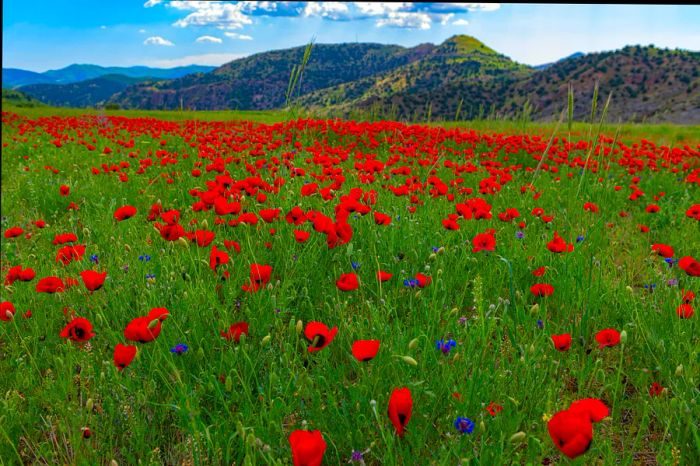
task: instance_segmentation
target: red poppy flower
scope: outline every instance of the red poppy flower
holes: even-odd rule
[[[289,441],[292,452],[292,457],[294,466],[320,466],[327,446],[319,430],[310,431],[300,430],[294,430],[289,437]]]
[[[94,335],[92,324],[86,318],[78,317],[71,320],[58,335],[62,338],[67,338],[75,342],[82,342],[87,341],[93,337]]]
[[[540,277],[544,275],[546,272],[546,267],[544,266],[542,266],[532,271],[532,275],[536,277]]]
[[[691,276],[700,277],[700,263],[691,256],[685,256],[680,258],[678,264],[679,268],[685,271],[687,275]]]
[[[401,437],[404,435],[406,425],[407,425],[411,417],[413,405],[410,389],[405,387],[398,389],[394,389],[389,401],[388,411],[388,415],[395,428],[397,434]]]
[[[61,185],[59,188],[59,194],[62,196],[68,196],[70,193],[70,188],[66,185]]]
[[[114,218],[119,221],[123,221],[132,217],[137,213],[137,209],[131,205],[127,205],[119,208],[114,212]]]
[[[38,228],[42,229],[46,226],[46,222],[44,220],[40,219],[33,222],[33,224]]]
[[[432,282],[432,278],[421,273],[417,273],[415,277],[418,282],[418,286],[419,288],[423,288],[427,286]]]
[[[271,223],[272,222],[279,217],[281,209],[277,208],[273,208],[275,209],[268,209],[260,210],[259,213],[260,217],[267,223]]]
[[[209,245],[213,241],[215,237],[215,233],[211,231],[205,230],[196,230],[194,234],[194,238],[196,243],[199,247],[205,247]]]
[[[36,275],[33,269],[29,268],[22,270],[22,266],[18,265],[9,269],[4,282],[5,285],[12,285],[16,280],[23,281],[31,281]]]
[[[306,326],[304,332],[305,337],[311,344],[308,348],[309,353],[319,351],[328,346],[337,334],[338,328],[334,326],[330,331],[325,324],[318,322],[309,322]]]
[[[19,271],[18,278],[19,280],[24,282],[33,280],[35,278],[36,274],[34,270],[30,268],[29,268]]]
[[[126,345],[120,343],[115,346],[113,359],[115,365],[120,371],[127,367],[133,360],[137,352],[136,346]]]
[[[12,303],[8,301],[0,302],[0,320],[9,321],[13,319],[16,313],[16,309]]]
[[[216,269],[219,265],[227,264],[230,259],[229,255],[225,252],[217,249],[216,244],[212,248],[210,255],[210,267],[214,272]]]
[[[684,303],[684,304],[679,305],[676,310],[678,317],[685,319],[691,318],[694,314],[694,310],[691,304]]]
[[[338,288],[343,291],[349,291],[357,289],[359,286],[359,284],[356,273],[347,273],[341,275],[339,279],[335,282]]]
[[[668,245],[662,244],[652,244],[651,249],[655,252],[660,256],[667,258],[673,257],[674,255],[674,251],[672,247]]]
[[[694,292],[689,290],[683,290],[682,299],[683,303],[688,304],[694,300],[695,296]]]
[[[303,210],[299,206],[295,206],[287,213],[285,218],[287,222],[298,226],[303,223],[307,220],[307,218]]]
[[[77,241],[78,240],[77,236],[73,233],[62,233],[64,234],[59,234],[55,235],[54,240],[53,238],[52,244],[56,245],[68,243]]]
[[[649,395],[652,397],[657,397],[661,395],[664,389],[662,385],[661,385],[657,382],[653,382],[649,388]]]
[[[551,335],[551,339],[552,339],[555,349],[561,352],[564,352],[570,349],[572,341],[571,335],[567,333],[568,334],[556,335]]]
[[[174,225],[178,223],[180,218],[180,212],[177,210],[168,210],[170,211],[162,212],[160,215],[161,219],[169,225]]]
[[[51,276],[40,279],[36,286],[36,291],[40,293],[50,293],[63,292],[65,289],[65,285],[61,279],[55,276]]]
[[[539,283],[530,287],[530,290],[533,295],[539,297],[544,297],[552,295],[554,291],[554,287],[550,284],[544,283]]]
[[[135,318],[128,324],[124,331],[124,335],[126,339],[143,343],[149,342],[155,340],[161,331],[161,322],[166,319],[169,314],[167,308],[154,308],[149,312],[148,316]]]
[[[241,253],[241,248],[239,243],[235,241],[229,240],[224,240],[224,246],[225,248],[230,250],[232,247],[237,253]]]
[[[491,229],[483,233],[478,234],[474,237],[472,241],[473,247],[472,252],[478,252],[483,250],[488,251],[494,251],[496,243],[494,235],[495,231]]]
[[[608,407],[600,400],[592,398],[588,398],[572,402],[568,410],[575,413],[582,415],[591,422],[599,422],[609,415],[610,411]]]
[[[85,286],[89,291],[94,291],[99,290],[103,286],[107,273],[105,272],[100,273],[92,270],[88,270],[80,273],[80,275]]]
[[[660,211],[660,207],[658,205],[654,204],[649,204],[645,209],[647,213],[656,213]]]
[[[250,284],[245,284],[241,287],[244,291],[253,292],[257,292],[261,288],[267,284],[270,280],[272,269],[271,265],[262,265],[254,263],[250,265]]]
[[[641,224],[637,225],[638,228],[641,233],[648,233],[650,230],[648,226]]]
[[[377,273],[377,279],[381,282],[385,282],[391,279],[393,275],[391,273],[379,270]]]
[[[61,248],[57,251],[56,262],[60,262],[64,265],[68,265],[73,261],[81,261],[85,251],[85,245],[72,245]]]
[[[700,204],[694,204],[687,210],[685,214],[688,218],[692,218],[698,220],[700,220]]]
[[[12,238],[17,237],[23,234],[24,230],[22,228],[18,227],[12,227],[5,230],[4,234],[5,238]]]
[[[378,212],[375,211],[373,215],[374,215],[374,220],[377,225],[390,225],[392,220],[390,216],[382,213]]]
[[[620,334],[617,330],[610,328],[599,331],[596,335],[595,338],[599,344],[599,348],[609,347],[613,347],[620,343]]]
[[[591,422],[584,416],[578,413],[565,410],[557,413],[550,419],[547,426],[550,435],[556,447],[571,459],[575,458],[588,450],[592,441],[593,435],[593,430]]]
[[[556,253],[569,252],[573,251],[574,247],[572,243],[567,244],[563,238],[559,235],[556,230],[553,235],[553,239],[547,245],[547,249],[552,252]]]
[[[227,331],[221,331],[220,334],[222,337],[228,340],[233,340],[237,343],[241,342],[240,341],[241,334],[249,335],[249,324],[246,322],[238,322],[231,325]]]
[[[375,357],[379,349],[380,345],[380,340],[358,340],[353,343],[352,348],[352,354],[357,360],[362,362],[371,360]]]
[[[487,407],[485,408],[489,413],[492,417],[494,417],[503,410],[503,406],[497,404],[492,401],[491,401]]]
[[[583,207],[583,209],[592,213],[597,213],[599,210],[598,206],[595,204],[591,202],[586,202]]]
[[[298,243],[303,243],[309,239],[310,235],[310,233],[305,231],[299,230],[294,230],[294,234],[295,240]]]

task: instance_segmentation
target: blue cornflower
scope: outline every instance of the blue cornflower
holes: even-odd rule
[[[445,354],[448,354],[452,348],[456,346],[456,341],[452,339],[450,339],[446,342],[442,339],[437,341],[436,342],[436,348],[442,351],[444,355]]]
[[[463,417],[459,416],[454,422],[454,426],[460,433],[464,434],[466,433],[471,434],[474,429],[475,425],[473,421],[468,418]]]
[[[580,242],[584,241],[585,237],[583,235],[579,235],[578,237],[577,235],[576,241],[577,243]]]
[[[182,343],[180,343],[170,349],[170,352],[173,353],[180,355],[188,351],[188,346]]]
[[[436,253],[438,252],[440,248],[435,246],[432,246],[432,250],[435,254]]]
[[[404,279],[404,286],[407,287],[413,288],[417,286],[418,286],[419,283],[417,279]]]
[[[522,231],[517,231],[515,235],[517,239],[523,239],[525,236],[524,232]]]
[[[677,286],[679,282],[678,279],[672,278],[673,279],[669,279],[667,283],[668,286]]]
[[[539,329],[543,329],[544,328],[544,324],[542,320],[538,320],[537,322],[537,326]]]
[[[679,260],[672,258],[665,258],[664,260],[669,266],[670,267],[671,267]]]
[[[656,287],[656,284],[652,283],[650,284],[644,284],[644,288],[649,290],[649,291],[653,292]]]
[[[146,280],[155,280],[156,276],[155,274],[146,274]]]
[[[143,262],[149,262],[151,260],[151,256],[149,255],[140,255],[138,259]]]
[[[351,261],[351,265],[353,270],[356,270],[360,268],[361,266],[361,264],[357,262],[353,261]]]
[[[98,255],[94,254],[90,256],[90,261],[93,262],[97,264],[99,264],[99,259]]]
[[[353,450],[352,453],[351,458],[351,462],[362,462],[363,460],[363,452]]]

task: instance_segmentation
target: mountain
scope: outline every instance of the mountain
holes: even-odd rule
[[[700,124],[700,52],[662,49],[651,46],[629,46],[620,50],[607,52],[587,54],[579,57],[562,60],[524,80],[520,80],[508,88],[500,107],[504,115],[513,116],[522,111],[525,101],[533,107],[532,118],[539,120],[556,120],[567,103],[568,84],[572,82],[574,93],[574,118],[578,120],[589,120],[595,84],[599,82],[598,109],[599,116],[610,91],[612,97],[606,121],[640,121]]]
[[[533,68],[539,71],[547,68],[553,65],[554,64],[567,59],[571,59],[578,58],[584,55],[584,53],[580,52],[576,52],[555,62],[551,62],[539,65],[534,66]]]
[[[208,66],[192,65],[166,69],[160,68],[152,68],[144,66],[122,67],[104,67],[96,65],[82,64],[74,64],[58,70],[51,70],[41,73],[37,73],[21,69],[7,68],[2,68],[2,82],[3,88],[16,88],[24,85],[35,84],[67,84],[101,77],[107,75],[116,74],[134,78],[143,78],[172,79],[195,73],[205,73],[211,71],[216,67]]]
[[[44,104],[21,92],[16,90],[2,89],[2,105],[12,105],[18,107],[38,107],[45,106]]]
[[[113,95],[125,89],[131,85],[146,81],[154,81],[153,77],[139,78],[115,74],[109,74],[97,78],[66,84],[35,84],[18,87],[18,90],[29,96],[47,104],[54,106],[81,107],[93,107],[105,103]]]
[[[454,116],[461,99],[466,98],[467,106],[462,105],[463,117],[475,117],[480,107],[489,106],[498,96],[503,87],[519,79],[525,79],[533,73],[531,68],[517,63],[493,50],[474,38],[467,36],[453,36],[417,60],[406,65],[347,84],[319,90],[302,97],[300,101],[303,106],[320,111],[328,108],[345,113],[354,108],[366,109],[373,108],[397,118],[412,119],[426,117],[428,112],[438,116]]]
[[[189,108],[198,110],[239,109],[269,109],[284,106],[290,77],[293,68],[302,62],[305,46],[260,53],[228,63],[205,75],[191,75],[169,81],[131,86],[112,100],[124,108],[163,109]],[[301,82],[300,95],[386,72],[418,60],[435,49],[433,44],[424,44],[411,48],[390,45],[358,43],[314,45]]]

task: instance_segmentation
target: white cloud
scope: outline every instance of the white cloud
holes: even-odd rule
[[[384,16],[390,13],[404,10],[412,6],[412,3],[408,2],[354,2],[355,7],[363,14],[370,16]]]
[[[459,26],[465,26],[469,25],[469,22],[467,20],[461,19],[456,19],[452,24],[452,25]]]
[[[172,24],[177,27],[200,26],[215,26],[221,29],[239,29],[247,25],[253,24],[251,18],[244,14],[243,10],[251,8],[250,4],[242,2],[233,4],[229,3],[198,1],[172,1],[166,5],[179,10],[192,11],[192,13]]]
[[[226,32],[223,34],[230,38],[234,39],[243,40],[253,40],[253,37],[246,35],[233,32]]]
[[[347,5],[343,3],[331,2],[307,2],[306,6],[304,9],[303,14],[305,17],[316,16],[333,20],[349,19],[349,9]]]
[[[144,5],[144,7],[149,8],[157,5],[161,3],[162,3],[163,0],[148,0]]]
[[[151,36],[146,39],[143,43],[146,45],[152,45],[169,46],[173,46],[174,44],[170,41],[159,36]]]
[[[147,32],[146,31],[145,29],[139,29],[138,32],[143,34]]]
[[[101,30],[106,30],[107,28],[107,26],[103,25],[101,26],[100,27]]]
[[[147,65],[163,68],[168,68],[191,65],[198,65],[219,66],[237,59],[244,58],[247,54],[215,53],[209,54],[193,55],[172,59],[165,59],[150,61]]]
[[[431,28],[431,23],[432,21],[429,15],[425,13],[411,12],[391,12],[384,18],[377,20],[376,24],[378,27],[389,26],[404,28],[427,30]]]
[[[205,42],[212,43],[218,43],[220,44],[224,41],[220,38],[212,36],[206,35],[205,36],[201,36],[196,39],[195,42],[201,43]]]
[[[500,9],[500,3],[466,3],[462,4],[457,5],[463,5],[470,11],[494,11]]]

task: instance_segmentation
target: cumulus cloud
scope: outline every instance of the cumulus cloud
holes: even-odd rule
[[[430,29],[433,23],[448,24],[456,14],[467,14],[478,11],[483,12],[493,11],[501,8],[499,3],[430,3],[408,2],[281,2],[261,1],[219,2],[197,1],[172,1],[165,4],[169,8],[188,13],[173,24],[178,27],[214,27],[224,30],[241,29],[254,23],[252,18],[257,16],[268,17],[318,17],[329,21],[373,20],[378,27],[388,26],[423,30]],[[149,7],[158,4],[162,0],[150,0],[144,5]]]
[[[317,16],[332,20],[337,20],[350,19],[349,15],[350,11],[349,7],[345,3],[331,2],[308,2],[305,7],[303,13],[304,16]]]
[[[244,40],[253,40],[253,37],[249,36],[250,35],[241,34],[233,32],[225,32],[224,34],[228,37],[233,39]]]
[[[222,39],[217,37],[206,35],[198,37],[195,41],[195,42],[202,43],[206,43],[204,42],[211,43],[222,43],[223,41]]]
[[[169,46],[173,46],[174,44],[170,41],[159,36],[151,36],[146,39],[143,43],[146,45],[152,45]]]
[[[248,55],[243,54],[221,53],[212,53],[210,54],[195,55],[185,56],[180,58],[155,60],[148,63],[151,66],[163,68],[168,68],[191,65],[196,65],[219,66],[237,59],[243,58]]]
[[[456,19],[452,24],[452,25],[459,26],[465,26],[469,25],[469,22],[467,20],[461,19]]]
[[[157,5],[161,3],[162,3],[163,0],[148,0],[144,5],[144,7],[149,8]]]

